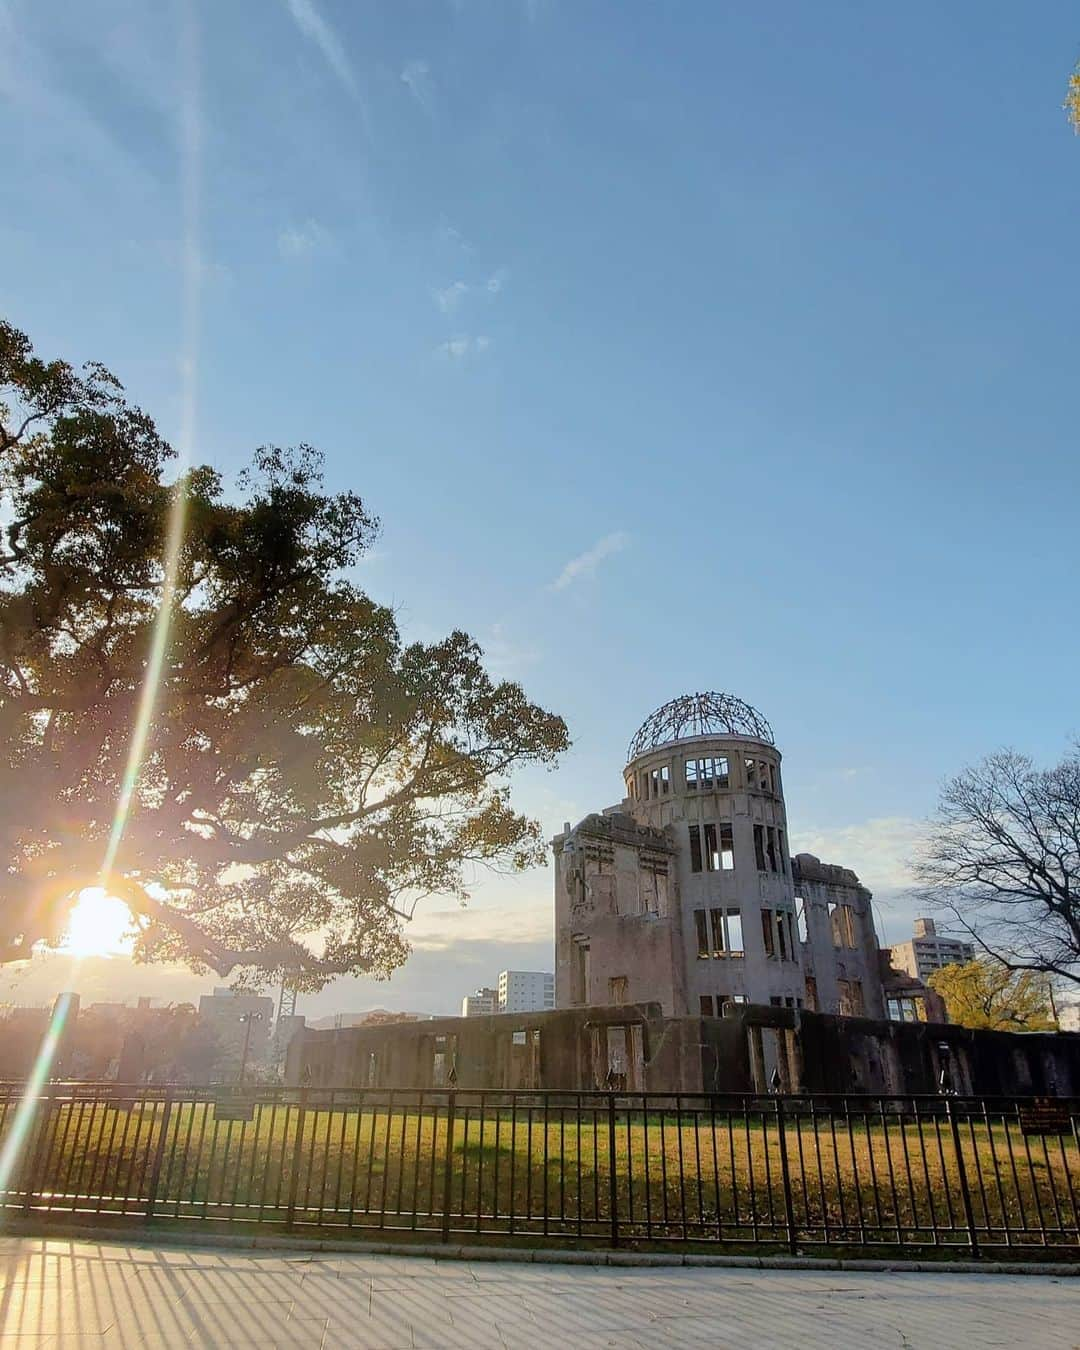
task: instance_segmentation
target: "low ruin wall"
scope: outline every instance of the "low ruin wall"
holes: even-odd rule
[[[299,1033],[290,1044],[285,1074],[288,1085],[319,1087],[533,1089],[573,1091],[756,1093],[774,1089],[795,1092],[911,1095],[937,1093],[942,1081],[959,1093],[975,1096],[1080,1095],[1080,1034],[976,1031],[949,1025],[846,1018],[773,1007],[742,1006],[723,1018],[664,1018],[658,1003],[463,1018]]]

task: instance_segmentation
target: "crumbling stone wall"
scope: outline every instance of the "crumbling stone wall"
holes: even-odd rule
[[[681,922],[673,845],[663,831],[640,826],[627,815],[591,815],[555,841],[556,901],[556,1005],[565,1008],[656,1001],[668,1016],[686,1011],[682,985]]]
[[[768,1006],[741,1006],[722,1018],[666,1017],[656,1002],[515,1015],[509,1014],[325,1031],[305,1029],[295,1036],[288,1050],[286,1081],[292,1086],[513,1089],[674,1093],[763,1093],[778,1083],[782,1091],[887,1095],[935,1094],[944,1068],[955,1091],[979,1096],[1080,1095],[1080,1034],[976,1031],[954,1026],[842,1017]]]

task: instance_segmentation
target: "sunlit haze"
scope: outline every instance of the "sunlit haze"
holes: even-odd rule
[[[78,958],[117,955],[130,952],[132,945],[132,921],[129,909],[122,901],[105,893],[101,888],[93,887],[82,891],[71,913],[70,920],[63,946],[65,951]]]

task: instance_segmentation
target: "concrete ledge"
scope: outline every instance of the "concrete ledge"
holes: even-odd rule
[[[933,1261],[904,1258],[838,1257],[778,1254],[693,1253],[607,1249],[580,1250],[314,1238],[287,1234],[245,1235],[183,1232],[142,1226],[103,1228],[82,1224],[36,1223],[20,1218],[5,1218],[0,1225],[0,1237],[20,1237],[56,1241],[70,1240],[111,1245],[135,1244],[144,1247],[180,1247],[237,1251],[280,1252],[433,1259],[437,1261],[494,1262],[620,1267],[750,1268],[764,1270],[825,1270],[855,1273],[937,1273],[1080,1277],[1080,1249],[1074,1261],[1040,1261],[945,1259]]]

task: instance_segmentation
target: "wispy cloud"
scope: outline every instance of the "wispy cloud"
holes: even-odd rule
[[[917,903],[910,892],[914,884],[913,864],[925,832],[925,822],[907,816],[874,817],[849,825],[791,830],[791,852],[810,852],[825,862],[851,868],[874,894],[874,902],[886,930],[882,935],[887,942],[901,941],[909,937]]]
[[[449,314],[455,311],[463,300],[471,293],[487,294],[492,297],[500,294],[509,276],[509,271],[505,268],[499,268],[484,281],[474,285],[459,279],[455,280],[445,287],[432,291],[434,301],[443,312]]]
[[[617,531],[601,538],[589,549],[567,562],[549,589],[558,591],[565,590],[579,579],[592,575],[603,560],[624,550],[630,541],[630,535],[623,531]]]
[[[439,238],[442,242],[462,251],[467,254],[472,253],[472,246],[462,233],[444,218],[440,222],[437,233]]]
[[[436,303],[443,312],[448,314],[454,311],[469,289],[468,285],[460,280],[456,280],[442,289],[437,289],[433,294]]]
[[[513,679],[540,660],[540,651],[535,646],[518,644],[506,632],[501,622],[491,625],[489,636],[483,643],[486,667],[496,678]]]
[[[485,352],[491,346],[491,340],[486,336],[458,335],[442,343],[437,349],[439,353],[451,359],[459,360]]]
[[[343,45],[333,29],[316,8],[313,0],[286,0],[289,12],[303,35],[315,44],[338,79],[352,94],[357,92],[356,78]]]
[[[430,114],[433,110],[434,88],[427,62],[423,60],[410,60],[403,68],[400,78],[423,109]]]
[[[329,231],[317,221],[310,218],[300,226],[290,225],[283,229],[278,235],[278,248],[281,255],[287,258],[305,258],[317,253],[330,251],[333,245],[333,238]]]

